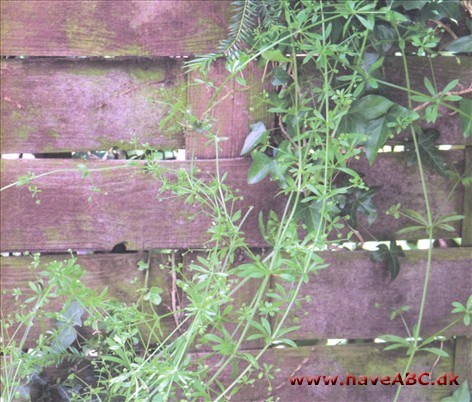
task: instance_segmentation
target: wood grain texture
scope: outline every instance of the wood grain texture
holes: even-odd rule
[[[132,168],[95,172],[91,174],[92,181],[82,178],[76,168],[77,162],[72,160],[37,160],[2,161],[2,187],[17,180],[19,176],[32,172],[37,175],[57,169],[69,169],[73,170],[37,179],[34,184],[42,191],[39,195],[42,204],[36,205],[27,187],[9,188],[1,193],[2,214],[1,219],[2,234],[1,247],[3,251],[65,251],[69,249],[110,250],[118,243],[126,242],[129,250],[142,250],[160,248],[202,248],[208,240],[207,230],[212,222],[200,214],[201,210],[195,205],[184,205],[183,200],[172,196],[156,199],[160,183],[151,177],[137,172],[133,174]],[[400,203],[405,208],[415,209],[421,213],[424,208],[419,178],[406,164],[403,154],[382,154],[370,169],[365,162],[360,164],[360,171],[366,174],[365,182],[370,186],[383,185],[382,189],[374,198],[378,206],[379,218],[370,228],[361,218],[360,232],[365,240],[394,238],[413,239],[424,238],[425,234],[420,232],[404,235],[394,235],[397,230],[412,223],[401,219],[397,220],[384,214],[393,204]],[[284,205],[284,198],[276,195],[278,191],[276,184],[268,180],[256,185],[247,185],[246,179],[250,161],[244,158],[221,160],[220,172],[228,172],[228,184],[239,190],[244,198],[240,205],[244,214],[250,206],[254,207],[243,227],[248,244],[253,247],[263,247],[267,245],[260,234],[257,218],[259,211],[263,211],[265,217],[271,208],[280,213]],[[445,214],[462,212],[462,192],[459,186],[448,199],[449,194],[455,182],[427,171],[426,175],[430,191],[432,209]],[[215,173],[215,161],[200,161],[198,165],[204,177],[213,177]],[[168,162],[162,162],[162,168],[174,172],[182,167],[190,167],[192,162]],[[125,166],[121,161],[89,162],[89,169],[108,167]],[[437,232],[438,237],[447,238],[458,237],[459,229],[455,232]],[[461,164],[462,152],[449,152],[450,158],[455,159]],[[92,193],[92,186],[99,188],[101,193]],[[86,201],[93,194],[92,202]],[[196,214],[197,218],[191,219]]]
[[[267,105],[263,104],[262,93],[264,89],[269,89],[267,85],[262,83],[263,69],[259,68],[255,64],[251,64],[243,74],[245,85],[241,85],[233,79],[228,81],[222,90],[215,97],[215,93],[225,80],[229,74],[225,67],[226,60],[218,60],[212,67],[207,78],[213,85],[209,86],[196,82],[201,82],[201,78],[195,73],[189,74],[188,104],[194,115],[201,119],[205,117],[211,119],[213,132],[220,138],[218,154],[219,158],[232,158],[240,156],[245,140],[250,131],[250,125],[262,120],[268,129],[274,125],[271,121],[274,117],[267,112]],[[195,132],[188,134],[186,141],[186,147],[188,158],[205,159],[215,159],[216,151],[213,141],[208,144],[208,139],[205,132]],[[216,104],[210,109],[212,99]]]
[[[293,316],[301,327],[295,335],[296,339],[344,338],[353,339],[371,339],[387,333],[406,337],[405,329],[400,319],[390,321],[389,316],[392,309],[410,305],[410,310],[403,314],[405,320],[410,329],[416,324],[419,309],[426,266],[426,251],[405,251],[406,257],[400,259],[401,267],[398,277],[392,282],[387,267],[369,261],[369,252],[329,252],[319,253],[331,267],[321,271],[306,284],[302,285],[301,294],[312,298],[310,303],[304,303],[302,308]],[[452,302],[457,301],[465,304],[472,291],[472,252],[470,248],[451,248],[449,249],[434,249],[428,293],[421,331],[421,336],[430,336],[452,322],[457,317],[451,314]],[[470,334],[470,328],[458,324],[444,335],[461,335]]]
[[[1,16],[2,55],[55,56],[178,56],[198,54],[214,51],[220,40],[226,38],[226,30],[231,13],[230,1],[127,1],[1,1]]]
[[[106,150],[114,146],[124,149],[135,148],[129,144],[134,137],[139,144],[147,143],[158,149],[176,149],[184,147],[184,134],[177,131],[161,132],[159,122],[166,117],[176,99],[186,99],[186,81],[179,61],[171,60],[146,60],[105,60],[99,61],[77,60],[9,60],[1,63],[2,78],[1,105],[2,130],[1,139],[2,153],[34,153],[91,150]]]
[[[419,239],[427,238],[426,232],[421,231],[405,234],[395,233],[402,228],[415,225],[414,222],[403,217],[396,219],[391,215],[385,215],[391,206],[400,203],[402,208],[415,210],[426,217],[424,199],[417,165],[409,166],[409,156],[405,153],[383,153],[378,156],[373,165],[369,166],[365,157],[348,165],[359,172],[369,187],[379,187],[378,191],[373,198],[377,207],[378,219],[370,227],[362,214],[359,223],[359,230],[364,240]],[[452,179],[438,174],[423,160],[431,210],[435,217],[463,213],[463,186],[459,184],[455,187],[458,181],[457,177]],[[449,165],[451,170],[462,174],[464,170],[464,151],[448,151],[442,153],[444,159]],[[454,222],[455,231],[435,230],[434,238],[448,238],[459,237],[461,222]],[[353,237],[354,241],[360,240]]]
[[[92,193],[91,182],[82,178],[78,171],[48,176],[37,180],[37,185],[43,190],[40,194],[41,204],[37,206],[26,188],[11,188],[1,193],[2,214],[1,219],[2,233],[9,233],[1,239],[2,250],[48,250],[63,251],[68,249],[111,250],[117,243],[126,242],[129,250],[143,250],[161,248],[204,248],[210,236],[205,232],[211,227],[211,220],[202,214],[202,209],[196,204],[184,204],[184,198],[179,199],[171,194],[165,194],[157,199],[160,182],[134,168],[91,173],[93,185],[101,189],[101,193],[94,193],[91,202],[86,201]],[[255,206],[243,228],[248,242],[255,247],[265,245],[258,228],[257,213],[262,210],[266,214],[274,205],[273,197],[277,191],[276,185],[268,181],[254,186],[245,185],[249,161],[244,159],[230,159],[222,161],[220,168],[222,172],[228,172],[228,184],[240,190],[244,199],[241,204],[244,216],[249,206]],[[6,184],[29,171],[38,173],[64,168],[75,168],[77,161],[38,160],[2,161],[2,182]],[[209,180],[215,176],[215,161],[201,161],[198,165],[202,172],[201,177]],[[189,168],[191,163],[167,161],[159,165],[163,169],[169,169],[171,178],[180,168]],[[121,161],[88,163],[89,168],[125,166]]]
[[[145,286],[145,271],[138,271],[137,266],[138,260],[147,261],[148,253],[120,254],[84,255],[78,257],[77,263],[86,271],[81,281],[86,286],[94,289],[99,293],[108,287],[108,300],[116,300],[126,303],[132,303],[138,301],[140,295],[137,291]],[[0,261],[1,287],[3,292],[1,310],[2,318],[20,311],[19,307],[27,298],[32,296],[33,292],[28,285],[29,281],[36,281],[36,272],[29,267],[32,258],[26,257],[1,257]],[[156,286],[162,289],[162,304],[155,307],[157,312],[162,315],[170,313],[171,297],[172,282],[171,275],[163,275],[159,265],[168,263],[168,254],[160,254],[154,253],[150,261],[150,270],[148,286]],[[30,331],[25,347],[33,346],[45,325],[53,325],[53,322],[37,321]],[[54,256],[46,255],[41,256],[40,270],[44,269],[45,265],[55,260],[60,261],[67,259],[68,255],[63,254]],[[60,311],[64,305],[62,299],[51,299],[50,303],[45,307],[46,311],[55,312]],[[171,315],[162,319],[162,328],[168,330],[167,335],[176,327]],[[16,288],[21,289],[23,294],[17,302],[10,293]],[[22,336],[23,330],[17,334],[17,340]],[[12,327],[8,332],[12,334],[14,332]]]
[[[472,336],[469,331],[468,337],[460,337],[456,338],[455,342],[454,361],[454,372],[458,375],[460,379],[460,383],[467,379],[468,380],[468,384],[472,384],[472,364],[471,366],[472,358]]]

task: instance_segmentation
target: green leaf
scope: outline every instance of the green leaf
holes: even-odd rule
[[[263,180],[271,171],[273,167],[274,160],[268,156],[263,153],[259,152],[253,152],[252,157],[253,161],[248,172],[248,184],[255,184]]]
[[[469,380],[465,380],[454,392],[452,396],[444,398],[441,399],[441,402],[471,402],[471,394],[469,390],[468,381]]]
[[[419,132],[418,137],[418,144],[420,155],[428,164],[432,168],[441,175],[446,175],[447,168],[442,155],[435,145],[436,142],[440,134],[438,130],[434,129],[426,129]],[[409,163],[411,164],[416,161],[416,155],[413,142],[406,143],[406,151],[410,153]]]
[[[448,52],[457,53],[471,53],[472,51],[472,35],[466,35],[468,36],[463,36],[449,43],[445,48]]]
[[[358,214],[361,214],[367,216],[368,224],[371,225],[377,218],[377,209],[375,204],[373,198],[380,188],[381,187],[371,187],[369,190],[355,189],[347,196],[345,205],[342,208],[341,212],[343,216],[349,215],[348,223],[354,228],[357,228]]]
[[[290,62],[290,59],[283,55],[281,51],[279,50],[266,50],[261,54],[264,59],[268,61],[283,62]]]
[[[441,349],[434,347],[430,348],[422,348],[421,350],[427,351],[441,357],[449,357],[449,354],[445,351]]]
[[[444,18],[449,18],[459,20],[461,16],[460,6],[458,0],[449,0],[440,2],[436,1],[427,1],[418,16],[415,20],[419,22],[424,22],[428,20],[440,20]]]
[[[373,14],[369,14],[368,18],[367,19],[359,15],[356,15],[357,18],[361,23],[367,30],[373,30],[375,25],[375,19],[373,18]]]
[[[267,131],[264,123],[260,121],[250,126],[251,131],[246,138],[240,155],[242,156],[247,154],[254,149],[254,147],[260,143],[264,138]]]
[[[390,241],[390,248],[384,244],[380,244],[377,249],[371,253],[370,257],[372,262],[381,262],[385,264],[389,270],[391,277],[392,282],[397,276],[400,270],[400,266],[399,257],[404,257],[405,255],[401,247],[396,245],[395,241]]]
[[[397,8],[401,6],[406,10],[413,10],[417,9],[420,10],[427,4],[428,0],[391,0],[387,3],[390,4],[392,8]]]
[[[358,133],[367,135],[367,140],[365,144],[365,152],[371,165],[376,157],[379,149],[384,145],[391,131],[387,124],[398,118],[404,117],[409,113],[408,109],[394,103],[383,96],[375,95],[367,95],[353,103],[350,110],[343,118],[340,124],[341,131]]]
[[[289,83],[290,79],[290,77],[288,73],[283,68],[279,67],[275,67],[271,72],[272,76],[271,85],[276,86],[284,85]]]
[[[312,232],[318,228],[321,217],[322,202],[318,200],[317,201],[307,202],[299,202],[296,209],[295,215],[294,217],[296,221],[302,220],[306,226],[308,232]]]
[[[469,137],[472,133],[472,99],[462,99],[459,103],[460,110],[463,114],[460,115],[461,125],[464,137]],[[466,116],[463,115],[465,114]]]

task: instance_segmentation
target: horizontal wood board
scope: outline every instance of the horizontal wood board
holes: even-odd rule
[[[2,81],[1,97],[2,111],[1,148],[3,153],[34,153],[76,151],[106,149],[115,146],[125,149],[131,148],[129,141],[134,137],[140,143],[147,143],[158,149],[170,149],[187,148],[189,153],[201,159],[207,159],[215,156],[214,148],[204,147],[207,139],[197,132],[185,139],[181,130],[160,130],[159,124],[177,100],[187,103],[194,114],[200,118],[207,108],[214,89],[193,82],[194,74],[186,78],[180,62],[170,59],[153,60],[144,58],[124,60],[50,60],[33,58],[25,60],[6,60],[1,63]],[[247,85],[243,86],[231,81],[220,94],[219,98],[226,98],[209,114],[215,121],[219,137],[229,139],[221,142],[220,157],[235,157],[239,155],[251,124],[261,119],[269,127],[273,124],[259,98],[263,88],[261,81],[262,70],[252,67],[245,74]],[[460,81],[458,90],[472,84],[472,70],[468,58],[441,57],[432,60],[439,89],[449,83],[447,72],[453,69],[459,72]],[[424,124],[424,127],[433,127],[441,132],[437,144],[458,145],[465,143],[458,115],[441,108],[443,115],[433,124]],[[424,92],[423,75],[427,75],[430,68],[429,59],[417,57],[410,62],[416,66],[412,71],[413,88]],[[404,85],[400,57],[387,57],[384,78],[398,85]],[[227,73],[222,62],[215,64],[209,78],[216,83],[221,82]],[[400,91],[390,90],[385,95],[406,106],[405,94]],[[306,81],[316,81],[320,75],[307,67],[304,74]],[[389,143],[397,145],[399,140],[411,138],[405,131]],[[186,88],[187,78],[191,86]]]
[[[158,149],[178,149],[184,147],[184,133],[180,130],[161,130],[159,124],[169,113],[176,100],[186,100],[186,78],[183,73],[182,63],[174,59],[148,60],[103,60],[99,61],[81,60],[31,60],[9,60],[1,63],[2,81],[1,97],[2,107],[1,148],[3,153],[31,153],[100,150],[107,150],[114,146],[123,149],[135,149],[130,143],[134,138],[139,145],[146,143]]]
[[[212,222],[202,215],[198,205],[184,205],[183,200],[169,194],[156,199],[160,185],[158,181],[131,168],[92,172],[90,178],[82,179],[76,168],[78,162],[70,160],[37,160],[2,160],[2,187],[16,180],[31,171],[37,175],[57,169],[70,169],[74,170],[39,178],[34,183],[40,190],[40,206],[36,204],[26,186],[9,188],[1,193],[2,214],[1,219],[2,234],[1,247],[3,251],[65,251],[71,248],[75,250],[111,250],[118,243],[126,242],[129,250],[143,250],[159,248],[204,248],[209,237],[206,232]],[[416,171],[407,166],[404,154],[381,154],[371,169],[365,162],[360,162],[358,168],[366,174],[365,181],[369,186],[380,185],[384,186],[375,197],[378,208],[379,219],[369,227],[361,216],[360,231],[364,240],[397,238],[406,239],[425,238],[425,234],[420,232],[404,235],[394,235],[397,230],[411,223],[404,219],[395,220],[392,216],[385,216],[385,212],[394,204],[399,203],[405,208],[415,209],[422,214],[424,206],[420,181]],[[248,185],[246,179],[250,161],[245,158],[221,160],[220,171],[228,173],[227,184],[238,190],[244,198],[240,205],[244,213],[250,206],[254,207],[243,227],[248,244],[254,247],[262,247],[267,245],[260,234],[257,218],[259,211],[263,211],[265,217],[271,208],[280,213],[284,206],[284,197],[275,195],[279,192],[276,184],[267,179],[256,185]],[[444,214],[461,213],[463,205],[462,190],[460,186],[447,198],[456,182],[426,170],[432,210]],[[180,168],[189,168],[194,162],[165,161],[160,166],[171,174]],[[198,166],[204,176],[209,179],[215,175],[215,161],[199,161]],[[89,169],[126,165],[122,161],[89,162]],[[463,170],[463,152],[447,152],[450,161],[457,161],[459,171]],[[437,232],[436,236],[446,238],[457,237],[460,232],[460,223],[455,232]],[[99,188],[102,192],[93,194],[92,186]]]
[[[310,277],[310,281],[301,288],[300,297],[310,296],[311,303],[302,302],[301,309],[291,314],[286,324],[300,326],[299,330],[290,334],[289,338],[301,341],[332,338],[363,339],[372,339],[384,334],[405,335],[405,329],[400,319],[390,320],[390,309],[410,305],[410,310],[404,313],[404,318],[410,328],[416,323],[426,265],[426,251],[406,251],[406,257],[400,259],[401,265],[400,275],[392,282],[386,268],[370,261],[368,252],[358,251],[335,251],[318,253],[330,267]],[[433,261],[426,308],[421,332],[422,336],[430,335],[448,325],[456,316],[451,314],[453,300],[465,303],[472,292],[472,252],[470,248],[433,249]],[[125,302],[132,302],[138,299],[137,289],[144,285],[144,273],[137,270],[138,260],[147,261],[147,253],[131,253],[78,256],[78,263],[87,272],[82,282],[87,286],[100,291],[107,287],[111,298]],[[4,257],[0,259],[2,296],[2,314],[6,315],[18,311],[18,306],[9,294],[15,288],[23,289],[23,299],[32,295],[27,283],[35,278],[35,272],[29,269],[30,257]],[[168,265],[168,254],[152,254],[149,286],[157,286],[163,289],[163,300],[158,310],[160,314],[169,313],[171,304],[172,277],[169,271],[159,268],[160,263]],[[249,304],[254,296],[258,285],[254,280],[240,288],[235,300],[236,305]],[[470,328],[458,324],[442,335],[471,335]],[[41,262],[46,263],[55,260],[60,261],[66,259],[66,254],[54,256],[41,256]],[[29,340],[30,344],[37,338],[41,327],[34,327]],[[175,328],[173,317],[167,317],[164,322],[169,329]],[[184,265],[188,267],[195,255],[191,254],[183,257]],[[48,308],[52,311],[57,311],[62,307],[60,302],[53,302]],[[186,300],[178,289],[179,307],[186,306]],[[273,275],[272,286],[278,282],[285,286],[291,285]],[[271,318],[272,325],[276,324],[278,316]],[[248,261],[238,259],[237,265]]]
[[[312,298],[310,303],[302,302],[302,308],[292,315],[292,320],[296,317],[294,325],[301,326],[293,338],[298,340],[332,338],[366,339],[375,338],[385,334],[395,334],[404,337],[406,333],[401,319],[389,320],[391,310],[407,305],[411,309],[402,314],[410,330],[417,322],[425,275],[427,254],[424,250],[405,251],[406,256],[399,259],[400,263],[400,272],[397,278],[392,282],[387,266],[369,261],[369,252],[352,252],[348,251],[320,253],[329,267],[312,276],[307,284],[303,284],[299,294]],[[450,313],[453,308],[451,303],[455,301],[465,304],[472,293],[472,249],[468,248],[433,249],[431,271],[421,331],[422,336],[430,336],[445,327],[458,316]],[[463,325],[457,325],[442,335],[472,335],[471,328]],[[274,276],[274,284],[278,282],[289,288],[290,284]]]
[[[359,376],[376,377],[388,376],[392,379],[406,364],[407,356],[399,350],[383,351],[384,344],[356,344],[329,346],[320,345],[295,348],[267,350],[258,362],[262,368],[264,364],[273,365],[273,377],[269,383],[265,378],[257,380],[258,369],[254,371],[250,378],[256,380],[251,384],[242,385],[239,393],[231,399],[243,402],[265,402],[271,397],[281,401],[310,402],[314,401],[359,402],[389,402],[393,400],[397,387],[381,385],[379,380],[376,385],[339,385],[341,381],[345,382],[346,374]],[[436,357],[431,354],[419,353],[415,358],[410,371],[418,375],[423,372],[431,372],[431,379],[435,380],[440,375],[453,371],[454,344],[448,340],[442,347],[445,352],[449,354],[449,358],[442,358],[434,365]],[[417,402],[438,401],[442,398],[451,395],[457,386],[422,386],[417,384],[403,387],[399,401],[413,401]],[[91,368],[84,367],[78,372],[75,367],[65,364],[59,367],[50,367],[40,375],[51,385],[56,384],[57,380],[66,378],[72,369],[81,379],[93,374]],[[338,385],[326,385],[321,381],[321,385],[297,385],[291,385],[289,378],[297,376],[324,376],[338,377]],[[227,387],[234,379],[231,366],[222,373],[222,383]],[[204,357],[203,353],[190,353],[189,356],[193,359]],[[242,362],[238,364],[238,374],[245,368],[247,363]],[[214,362],[214,369],[218,369],[217,356],[209,360]],[[256,355],[259,351],[249,350],[244,352]],[[460,385],[465,379],[460,375],[458,381]],[[440,343],[432,345],[436,347],[441,347]],[[426,376],[423,380],[430,381]]]
[[[79,256],[77,263],[84,269],[85,273],[81,280],[84,285],[93,289],[99,293],[107,288],[107,297],[111,300],[118,300],[125,303],[133,303],[138,301],[141,294],[137,291],[145,286],[145,272],[138,270],[138,261],[148,262],[148,253],[142,252],[140,253],[121,254],[83,255]],[[1,301],[1,312],[4,317],[20,311],[20,307],[28,297],[34,296],[28,285],[30,281],[37,282],[37,273],[44,269],[47,264],[53,261],[63,261],[71,257],[65,254],[41,256],[41,264],[37,272],[29,267],[32,259],[28,257],[0,257],[1,286],[2,290]],[[169,254],[163,254],[153,253],[150,261],[150,268],[148,287],[156,286],[162,289],[162,303],[155,307],[158,314],[165,315],[172,311],[171,306],[172,277],[168,272],[164,273],[160,268],[161,264],[169,264]],[[31,328],[24,347],[33,347],[41,332],[53,324],[52,320],[47,322],[37,320]],[[51,299],[44,310],[52,312],[59,312],[63,307],[63,299]],[[167,334],[176,328],[173,316],[168,316],[162,319],[162,328],[167,328]],[[22,289],[22,295],[16,302],[11,293],[15,288]],[[77,328],[83,335],[87,336],[81,328]],[[29,312],[33,305],[26,305]],[[24,331],[19,331],[18,338],[22,335]],[[14,332],[11,328],[7,333],[11,334]]]
[[[231,14],[231,2],[226,0],[218,1],[109,1],[60,1],[43,0],[39,1],[1,1],[1,28],[2,44],[1,55],[50,56],[186,56],[214,51],[220,40],[226,37],[226,31]]]
[[[266,401],[268,397],[278,398],[282,401],[313,402],[331,401],[344,402],[389,402],[393,400],[396,390],[395,386],[386,386],[381,384],[348,386],[344,385],[306,385],[291,385],[289,377],[306,375],[307,376],[339,376],[339,382],[346,379],[347,374],[359,376],[382,376],[387,375],[393,378],[395,374],[402,371],[408,358],[403,351],[382,351],[385,345],[379,344],[354,345],[332,346],[319,345],[312,347],[304,347],[284,349],[271,349],[264,354],[259,363],[262,368],[265,362],[280,370],[269,383],[267,380],[255,381],[253,385],[245,385],[237,396],[237,400],[243,402]],[[447,386],[427,386],[414,385],[403,387],[401,395],[399,400],[403,402],[412,401],[418,402],[437,401],[444,397],[452,394],[454,388]],[[436,359],[435,355],[419,353],[415,358],[409,371],[418,374],[430,371]],[[441,374],[452,371],[453,366],[452,362],[453,348],[451,343],[447,342],[443,347],[446,352],[450,354],[450,358],[441,358],[434,368],[432,379],[436,379]],[[224,374],[223,383],[229,385],[232,381],[231,370],[226,370]],[[239,373],[247,365],[242,362],[239,367]],[[272,391],[267,389],[272,384]],[[257,350],[250,353],[256,354]],[[460,383],[465,379],[459,379]]]

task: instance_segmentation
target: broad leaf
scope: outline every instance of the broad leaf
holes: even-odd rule
[[[377,249],[371,253],[370,257],[372,262],[383,262],[389,270],[392,282],[396,278],[400,270],[400,266],[399,257],[404,257],[405,255],[401,247],[396,245],[395,241],[390,241],[390,248],[384,244],[380,244]]]
[[[446,174],[447,166],[440,151],[436,148],[435,144],[440,134],[438,130],[432,129],[426,129],[419,132],[418,139],[418,144],[420,155],[429,166],[442,175]],[[413,142],[406,143],[406,151],[410,153],[409,163],[412,164],[416,161],[416,155]]]
[[[318,228],[321,217],[322,202],[318,201],[313,201],[311,202],[307,202],[305,203],[299,202],[295,214],[295,220],[297,221],[301,220],[306,226],[308,232],[312,232]]]
[[[413,10],[417,9],[421,10],[428,2],[428,0],[391,0],[387,3],[390,4],[392,8],[397,8],[401,6],[406,10]]]
[[[424,22],[428,20],[440,20],[444,18],[450,18],[455,20],[459,20],[461,16],[461,12],[459,2],[458,0],[452,1],[448,0],[448,1],[437,2],[427,1],[418,16],[415,20],[419,22]]]
[[[371,165],[376,157],[379,149],[384,145],[391,131],[389,128],[389,123],[393,122],[397,119],[407,116],[409,113],[408,109],[394,103],[383,96],[375,95],[367,95],[353,103],[347,115],[343,117],[340,127],[342,131],[365,134],[367,137],[365,144],[365,152]]]
[[[258,122],[254,124],[250,125],[251,131],[246,138],[241,152],[241,156],[245,155],[254,149],[254,147],[260,143],[263,139],[267,131],[267,130],[263,122]]]
[[[259,152],[255,152],[251,155],[253,160],[250,168],[248,172],[248,184],[255,184],[263,180],[271,171],[273,167],[274,161],[273,159],[263,153]]]
[[[472,35],[468,35],[459,38],[449,43],[445,48],[448,52],[457,53],[471,53],[472,51]]]
[[[467,115],[465,117],[462,113],[460,116],[462,129],[464,137],[469,137],[472,133],[472,99],[462,99],[459,103],[461,112]]]
[[[276,86],[284,85],[289,83],[290,79],[290,77],[288,73],[283,68],[279,67],[275,67],[271,72],[272,76],[271,85]]]
[[[378,187],[372,187],[368,190],[362,190],[357,188],[345,198],[345,205],[341,205],[341,212],[343,216],[349,216],[348,223],[354,228],[358,228],[358,213],[367,216],[368,224],[371,225],[377,218],[377,209],[373,199],[374,196],[380,188]]]

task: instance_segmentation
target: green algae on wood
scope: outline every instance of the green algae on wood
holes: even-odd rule
[[[46,152],[46,148],[58,152],[98,150],[123,145],[123,149],[132,147],[128,144],[133,138],[159,149],[178,149],[184,147],[184,134],[180,131],[160,130],[160,122],[167,114],[174,99],[186,99],[186,82],[181,72],[181,63],[177,61],[149,61],[140,66],[135,60],[89,61],[42,60],[34,62],[15,60],[8,60],[2,63],[2,96],[8,100],[2,99],[2,153],[24,152],[37,153]]]

